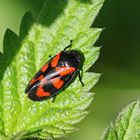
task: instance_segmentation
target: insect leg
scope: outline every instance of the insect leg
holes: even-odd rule
[[[53,56],[49,55],[49,58],[52,59],[52,57]]]
[[[66,50],[71,47],[72,43],[72,39],[70,42],[70,46],[69,44],[68,46],[63,49]]]
[[[52,102],[55,102],[56,96],[55,94],[52,98]]]
[[[80,81],[82,86],[84,86],[84,83],[83,83],[81,74],[79,69],[76,71],[78,72],[79,80]]]

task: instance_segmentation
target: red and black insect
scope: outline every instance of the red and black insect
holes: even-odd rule
[[[82,53],[76,50],[66,50],[69,46],[64,49],[64,50],[60,52],[52,58],[45,64],[42,67],[35,75],[30,81],[26,89],[25,88],[25,93],[27,93],[29,98],[34,101],[40,101],[48,99],[52,97],[55,97],[59,92],[65,88],[74,80],[77,75],[79,75],[79,79],[83,86],[83,84],[80,74],[80,70],[83,64],[83,57]]]

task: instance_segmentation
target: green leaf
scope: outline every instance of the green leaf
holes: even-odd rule
[[[37,19],[35,21],[29,11],[27,12],[22,19],[19,36],[8,29],[5,34],[4,41],[4,50],[3,54],[0,54],[0,139],[5,139],[9,140],[13,139],[16,140],[35,137],[43,139],[48,139],[62,137],[72,132],[77,130],[74,125],[82,120],[89,112],[85,110],[90,104],[92,102],[94,93],[90,92],[90,89],[95,85],[101,75],[99,74],[87,72],[97,59],[99,55],[100,48],[93,46],[101,33],[101,29],[97,28],[90,28],[103,3],[103,0],[56,0],[46,0],[42,9]],[[56,97],[55,103],[49,100],[41,102],[34,102],[28,99],[24,92],[26,86],[28,82],[41,66],[49,59],[49,55],[53,56],[70,44],[70,40],[73,40],[72,49],[76,49],[82,52],[85,57],[85,62],[83,68],[83,81],[85,85],[83,88],[78,78],[64,91]]]
[[[103,140],[140,140],[140,102],[139,100],[136,102],[134,102],[129,105],[124,109],[122,111],[119,115],[114,126],[113,125],[113,124],[110,125],[103,137]]]

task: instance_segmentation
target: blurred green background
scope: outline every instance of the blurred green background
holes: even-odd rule
[[[66,138],[59,139],[61,140],[99,140],[105,127],[113,120],[115,119],[119,111],[130,102],[134,101],[140,97],[140,60],[140,0],[106,0],[106,1],[99,15],[93,25],[95,27],[100,27],[105,28],[96,44],[97,46],[102,46],[100,58],[92,68],[95,72],[99,72],[103,74],[99,82],[94,89],[96,93],[95,99],[93,103],[90,107],[90,113],[87,118],[78,125],[80,131],[72,134]],[[5,30],[9,28],[18,33],[22,15],[28,10],[30,9],[35,17],[43,4],[44,0],[0,0],[0,50],[2,50],[2,43]]]

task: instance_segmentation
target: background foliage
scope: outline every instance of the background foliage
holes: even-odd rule
[[[94,90],[97,94],[93,104],[90,108],[91,112],[87,119],[82,123],[78,126],[81,130],[78,132],[73,134],[67,138],[68,140],[79,139],[79,140],[84,139],[92,140],[93,138],[97,139],[101,136],[102,132],[106,126],[114,118],[116,118],[117,113],[125,106],[139,97],[140,90],[139,86],[140,80],[139,81],[140,73],[140,65],[139,61],[140,57],[139,53],[140,51],[140,44],[139,37],[140,27],[139,29],[140,21],[140,8],[139,10],[140,1],[136,0],[135,1],[127,0],[106,0],[106,1],[101,12],[95,21],[94,26],[107,28],[102,34],[101,37],[97,43],[98,45],[102,44],[103,46],[101,51],[101,55],[100,60],[95,64],[93,70],[99,72],[103,72],[102,78],[99,83]],[[17,0],[9,1],[11,0],[6,0],[1,2],[0,7],[0,33],[1,43],[4,34],[4,30],[8,27],[12,29],[17,32],[22,15],[29,9],[33,11],[35,17],[37,12],[40,8],[43,0]]]

